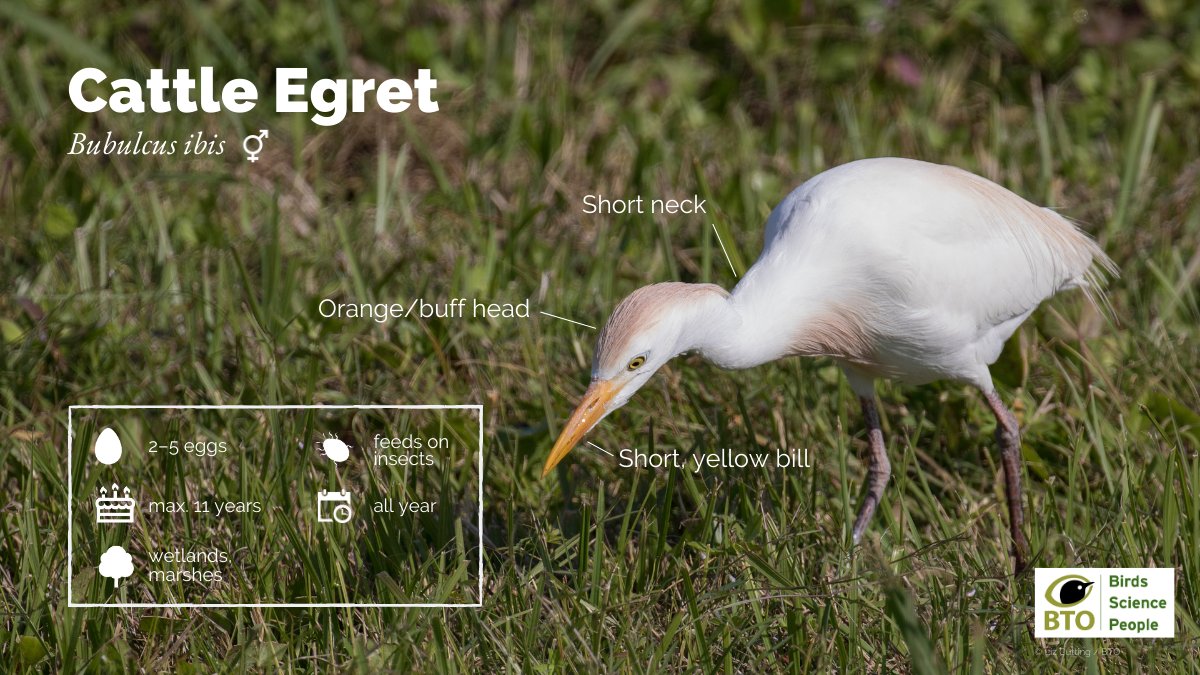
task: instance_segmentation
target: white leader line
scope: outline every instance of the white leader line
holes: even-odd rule
[[[728,253],[719,233],[714,223],[710,223],[712,227],[722,251],[726,259],[729,266],[735,277],[739,276],[731,261]]]
[[[552,314],[539,310],[540,314],[557,319],[588,328],[592,330],[596,330],[596,327],[594,326],[576,321]]]

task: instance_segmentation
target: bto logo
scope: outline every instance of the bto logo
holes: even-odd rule
[[[1034,580],[1034,636],[1040,638],[1158,638],[1174,636],[1174,568],[1036,568]]]
[[[1054,609],[1048,609],[1043,614],[1043,626],[1046,630],[1053,631],[1062,629],[1087,631],[1095,626],[1096,618],[1094,613],[1085,609],[1072,609],[1084,603],[1091,595],[1095,582],[1079,574],[1067,574],[1056,579],[1047,586],[1044,596],[1047,601]]]

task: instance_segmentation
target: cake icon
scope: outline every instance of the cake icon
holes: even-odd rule
[[[114,483],[111,487],[111,491],[104,487],[100,487],[100,497],[95,500],[97,523],[133,523],[136,504],[135,500],[130,497],[130,489],[126,486],[121,493],[118,484]]]

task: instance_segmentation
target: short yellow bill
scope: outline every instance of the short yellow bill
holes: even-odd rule
[[[586,391],[580,403],[571,416],[560,434],[547,460],[542,473],[543,478],[575,447],[583,436],[604,416],[608,404],[620,389],[607,381],[593,381]]]

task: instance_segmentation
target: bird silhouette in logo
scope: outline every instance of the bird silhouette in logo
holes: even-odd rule
[[[1059,587],[1058,598],[1063,606],[1070,606],[1078,603],[1086,598],[1088,587],[1092,586],[1095,582],[1086,581],[1079,579],[1071,579]]]

